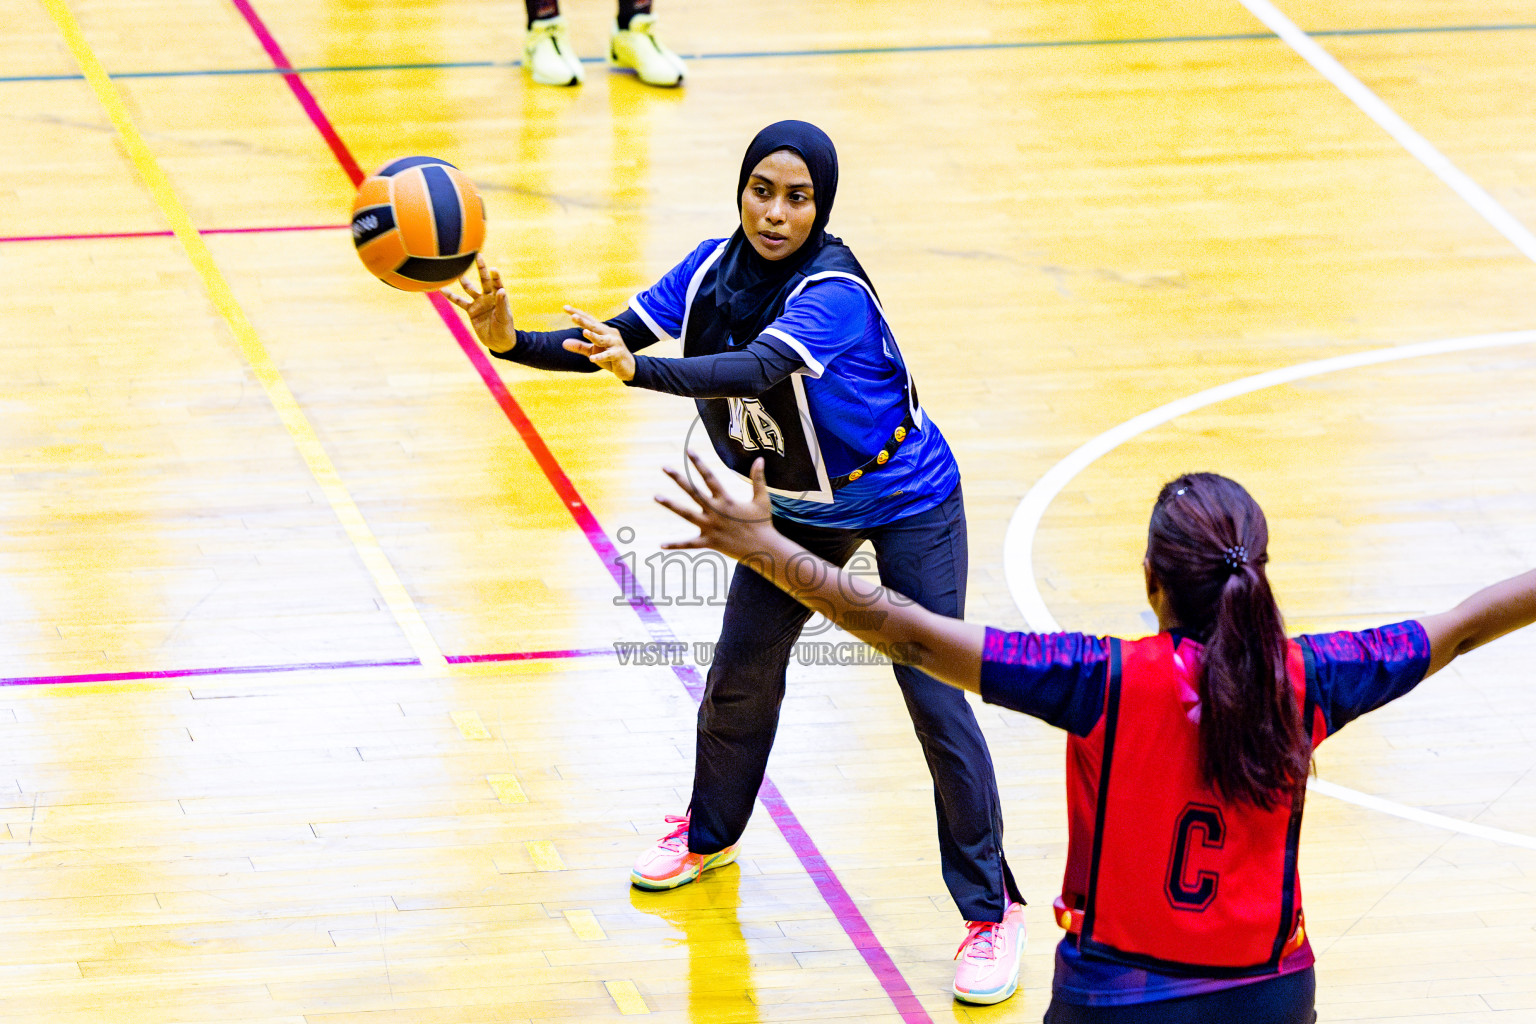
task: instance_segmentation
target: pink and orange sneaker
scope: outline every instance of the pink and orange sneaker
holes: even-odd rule
[[[999,1003],[1011,997],[1017,989],[1021,954],[1027,939],[1023,904],[1011,903],[1001,923],[967,922],[968,933],[957,951],[956,958],[959,962],[952,991],[956,999],[966,1003],[986,1005]]]
[[[675,828],[637,859],[631,873],[631,882],[635,887],[650,891],[670,890],[694,881],[705,871],[734,862],[739,843],[710,854],[691,853],[688,849],[689,816],[668,815],[665,820]]]

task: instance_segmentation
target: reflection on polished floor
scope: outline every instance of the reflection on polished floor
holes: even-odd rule
[[[455,331],[452,309],[381,286],[360,267],[344,229],[356,172],[414,152],[446,157],[475,179],[489,207],[488,257],[504,270],[522,327],[563,327],[562,302],[610,315],[704,239],[729,232],[737,162],[755,130],[783,116],[816,121],[838,142],[842,176],[832,228],[860,254],[964,475],[971,539],[970,618],[1025,629],[1009,577],[1025,571],[1064,628],[1132,636],[1149,630],[1138,569],[1151,496],[1176,471],[1214,468],[1246,483],[1271,515],[1274,580],[1294,631],[1367,626],[1446,607],[1536,560],[1536,253],[1520,242],[1536,225],[1536,1],[1278,3],[1285,14],[1492,205],[1476,203],[1235,0],[1168,4],[1001,0],[924,4],[656,0],[663,37],[690,62],[684,88],[658,91],[602,66],[609,4],[566,0],[586,85],[541,88],[521,73],[522,7],[420,0],[0,0],[7,163],[0,171],[0,361],[5,429],[0,568],[2,806],[0,1021],[384,1024],[597,1020],[635,1014],[668,1021],[1038,1021],[1048,1001],[1056,931],[1048,912],[1066,852],[1060,736],[1030,720],[979,705],[1002,784],[1010,864],[1031,901],[1021,993],[997,1008],[962,1008],[947,993],[962,927],[938,873],[930,784],[888,668],[796,664],[762,804],[735,864],[668,895],[629,890],[627,866],[688,800],[699,657],[720,620],[707,572],[684,586],[651,560],[681,526],[650,502],[690,434],[691,405],[594,376],[571,379],[488,362]],[[1403,807],[1532,839],[1523,846],[1315,794],[1304,831],[1302,866],[1324,1021],[1497,1023],[1536,1019],[1536,637],[1520,635],[1477,653],[1319,751],[1321,778]],[[1189,410],[1085,461],[1043,513],[1027,565],[1004,565],[1004,538],[1021,497],[1070,452],[1135,416],[1234,379],[1353,353],[1456,339],[1474,342],[1304,377]],[[681,641],[679,665],[619,658],[615,645]],[[636,613],[615,583],[614,563],[634,566],[656,603]]]

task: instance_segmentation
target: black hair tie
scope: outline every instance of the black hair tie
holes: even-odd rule
[[[1223,553],[1223,561],[1230,575],[1240,572],[1246,563],[1248,555],[1245,546],[1241,544],[1236,544],[1225,549]]]

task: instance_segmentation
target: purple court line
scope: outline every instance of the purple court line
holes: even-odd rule
[[[427,296],[521,437],[620,589],[656,641],[671,644],[679,642],[667,622],[650,601],[641,584],[629,572],[614,545],[542,439],[450,302],[438,293]],[[765,775],[758,797],[854,947],[875,976],[906,1024],[933,1024],[931,1020],[854,901],[772,780]],[[705,685],[693,665],[673,665],[672,670],[695,701],[701,701]]]
[[[468,331],[454,306],[441,293],[431,292],[426,296],[518,433],[589,542],[655,640],[676,643],[675,635],[618,556],[616,548],[524,411],[508,391],[486,353]],[[765,776],[760,795],[771,817],[851,941],[866,962],[906,1024],[933,1024],[931,1019],[853,901],[771,779]],[[355,186],[361,182],[363,173],[289,60],[248,0],[229,0],[243,16],[311,120]],[[696,701],[702,699],[703,683],[693,666],[672,666],[676,676]]]
[[[88,683],[145,681],[181,678],[274,673],[355,668],[375,668],[419,665],[417,658],[396,660],[364,660],[256,666],[229,666],[151,671],[132,671],[25,677],[0,679],[0,686],[37,686]]]
[[[129,671],[5,678],[0,678],[0,686],[40,686],[91,683],[147,681],[182,678],[284,673],[307,671],[325,671],[361,668],[409,667],[421,664],[417,658],[387,660],[372,659],[251,666],[226,666],[146,671]],[[612,648],[512,652],[447,656],[448,664],[536,661],[591,657],[614,653]]]
[[[0,236],[0,243],[142,238],[157,237],[173,237],[173,232],[169,230],[154,231],[16,236]],[[345,230],[349,225],[296,225],[261,227],[222,228],[200,229],[198,233],[203,235],[336,230]]]

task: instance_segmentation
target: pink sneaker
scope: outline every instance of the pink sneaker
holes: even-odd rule
[[[664,819],[675,828],[637,859],[631,873],[631,881],[634,886],[649,891],[669,890],[694,881],[706,870],[727,865],[735,860],[738,846],[734,845],[712,854],[699,854],[688,852],[689,816],[668,816]]]
[[[1022,904],[1011,903],[1001,923],[967,922],[968,934],[957,951],[956,958],[959,962],[952,991],[956,999],[966,1003],[989,1005],[1004,1001],[1015,993],[1018,983],[1020,956],[1027,938]]]

